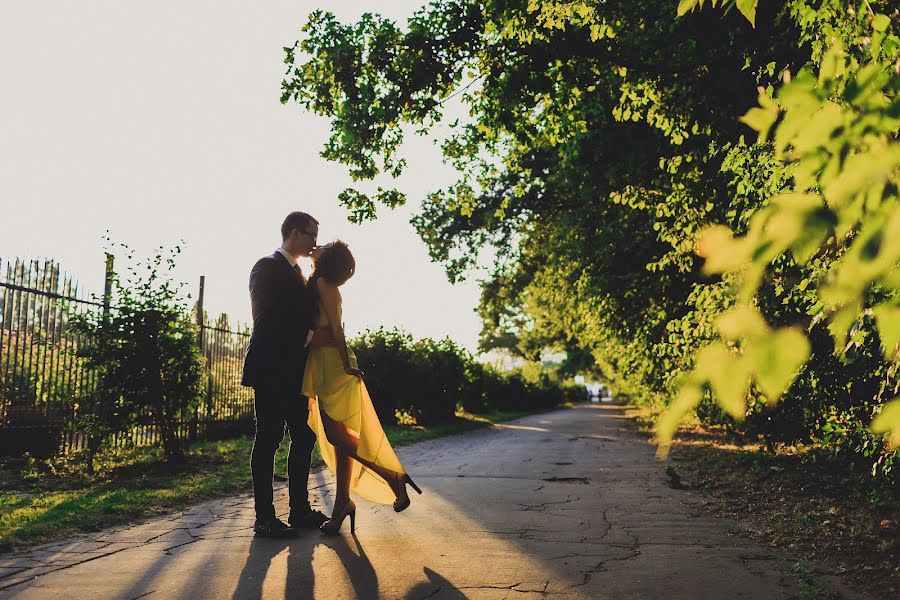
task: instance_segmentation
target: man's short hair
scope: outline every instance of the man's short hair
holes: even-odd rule
[[[281,226],[282,241],[286,240],[294,229],[298,229],[302,231],[306,231],[306,228],[312,223],[317,225],[320,223],[313,217],[305,212],[295,211],[288,214]]]

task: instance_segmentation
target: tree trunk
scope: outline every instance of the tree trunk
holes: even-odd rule
[[[165,458],[166,462],[173,463],[181,462],[184,457],[183,449],[180,441],[177,436],[176,431],[175,417],[172,413],[172,407],[166,396],[163,392],[162,377],[161,371],[159,377],[158,393],[156,394],[158,404],[157,417],[157,426],[160,431]]]

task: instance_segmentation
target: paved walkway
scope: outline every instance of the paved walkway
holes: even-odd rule
[[[621,409],[605,405],[589,405],[526,418],[487,429],[406,446],[397,452],[424,492],[405,513],[396,514],[390,508],[358,500],[357,537],[350,537],[348,522],[343,536],[330,538],[313,531],[293,541],[253,538],[252,498],[246,495],[207,502],[187,511],[37,549],[24,555],[0,559],[0,598],[168,599],[343,598],[434,599],[571,598],[616,599],[783,599],[800,597],[793,581],[765,549],[726,533],[730,523],[703,515],[700,494],[667,488],[663,464],[653,459],[654,448],[623,427]],[[316,502],[329,513],[332,481],[327,470],[310,476]],[[275,505],[282,516],[287,510],[286,488],[280,484]]]

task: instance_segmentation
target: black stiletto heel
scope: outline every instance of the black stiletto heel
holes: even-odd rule
[[[408,508],[411,503],[410,499],[406,491],[406,484],[410,484],[417,493],[422,494],[421,490],[406,473],[400,477],[399,473],[396,480],[396,485],[395,494],[397,498],[393,505],[395,512],[400,512]]]
[[[355,533],[355,521],[356,507],[354,502],[348,499],[342,508],[340,512],[334,511],[332,517],[321,526],[320,530],[323,534],[334,535],[338,534],[344,519],[349,515],[351,526],[351,533]]]

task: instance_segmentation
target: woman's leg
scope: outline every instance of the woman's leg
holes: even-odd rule
[[[336,458],[337,462],[336,467],[337,470],[336,477],[337,484],[335,505],[338,506],[350,499],[350,485],[352,470],[352,457],[342,449],[336,447]]]
[[[350,499],[349,493],[352,470],[352,459],[346,450],[346,445],[348,440],[340,438],[340,433],[337,427],[337,423],[329,417],[324,410],[320,409],[320,415],[328,442],[332,444],[335,448],[336,462],[336,488],[335,507],[340,506]]]
[[[358,451],[359,438],[343,424],[332,419],[321,409],[323,425],[329,442],[334,445],[337,451],[346,455],[348,467],[352,466],[349,462],[350,458],[354,459],[380,476],[393,487],[395,481],[399,475],[398,473],[376,464],[359,456]],[[350,469],[348,468],[346,475],[347,493],[349,498]],[[338,475],[340,493],[340,475]]]

